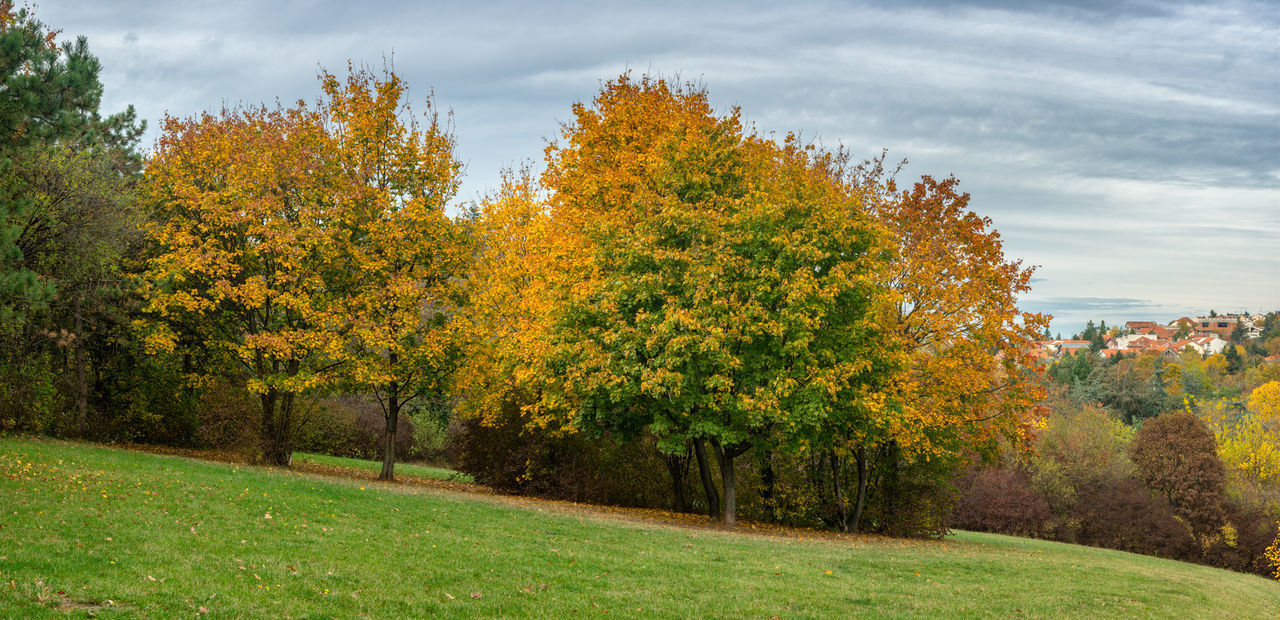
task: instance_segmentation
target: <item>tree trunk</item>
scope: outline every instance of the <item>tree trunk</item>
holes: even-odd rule
[[[280,455],[277,465],[284,467],[291,466],[294,443],[294,436],[295,426],[293,420],[293,416],[296,394],[292,392],[284,392],[281,397],[281,413],[280,432],[281,442]],[[296,362],[289,362],[290,376],[296,376],[298,370]]]
[[[736,493],[734,459],[747,451],[750,445],[738,444],[730,446],[722,446],[716,439],[712,443],[720,468],[722,481],[722,487],[724,491],[723,507],[721,512],[723,525],[727,528],[732,528],[736,526]]]
[[[396,440],[398,428],[398,419],[400,406],[398,400],[394,396],[389,399],[386,423],[386,431],[384,435],[384,449],[383,462],[379,480],[389,481],[394,479],[394,469],[396,454]]]
[[[705,448],[705,441],[701,438],[695,438],[693,442],[695,454],[699,467],[700,474],[708,505],[708,515],[714,518],[720,516],[720,499],[713,480],[711,474]]]
[[[268,464],[279,465],[281,458],[281,443],[278,428],[279,423],[277,410],[279,405],[279,393],[273,388],[269,388],[259,396],[262,409],[262,450],[264,459]]]
[[[686,512],[687,508],[684,490],[684,481],[687,474],[690,461],[690,449],[687,441],[683,454],[676,455],[663,453],[659,453],[666,466],[672,481],[673,501],[673,509],[680,513]]]
[[[868,477],[866,459],[865,446],[860,446],[857,451],[856,456],[858,471],[858,484],[856,505],[851,525],[851,531],[855,532],[859,531],[861,519],[865,504]]]
[[[379,480],[389,481],[394,479],[394,471],[396,443],[396,439],[398,428],[398,420],[401,404],[399,396],[399,383],[393,380],[389,384],[387,405],[385,411],[384,451],[382,468],[379,476]],[[389,354],[388,361],[393,372],[399,356],[394,352]]]
[[[77,433],[83,438],[87,433],[87,414],[88,386],[87,382],[82,307],[82,296],[78,294],[75,298],[74,307],[76,377],[77,381],[77,398],[76,421]]]
[[[274,388],[270,388],[260,396],[263,413],[263,456],[268,464],[285,467],[291,466],[292,450],[292,412],[295,394],[287,392],[281,392]]]
[[[838,524],[841,530],[845,532],[850,531],[848,515],[846,510],[840,476],[839,458],[835,451],[831,450],[829,454],[830,465],[833,479],[833,484],[835,497],[834,500],[838,510],[839,520]]]
[[[772,464],[772,451],[764,450],[762,455],[761,476],[761,496],[763,503],[771,521],[778,522],[779,520],[774,500],[775,492],[776,477]]]

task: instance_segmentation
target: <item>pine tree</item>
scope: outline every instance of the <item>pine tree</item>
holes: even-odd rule
[[[107,149],[131,145],[141,133],[143,127],[134,125],[133,109],[106,119],[100,117],[97,110],[103,88],[98,79],[100,63],[89,51],[85,37],[59,47],[54,42],[57,30],[49,30],[26,9],[14,10],[12,2],[0,2],[0,325],[23,323],[26,313],[43,307],[54,295],[54,284],[35,270],[32,259],[24,250],[31,221],[34,203],[17,173],[40,153],[71,144],[80,149]],[[114,150],[127,154],[119,166],[121,172],[137,172],[141,159],[128,148]]]
[[[1244,361],[1235,344],[1228,344],[1224,350],[1226,365],[1226,371],[1230,374],[1238,373],[1243,367]]]

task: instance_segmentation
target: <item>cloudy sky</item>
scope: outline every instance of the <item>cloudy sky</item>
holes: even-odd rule
[[[500,169],[540,158],[575,101],[589,101],[603,82],[629,69],[702,82],[719,110],[739,105],[746,119],[766,130],[789,131],[869,157],[887,148],[891,159],[910,159],[901,179],[954,174],[972,197],[971,208],[995,221],[1009,256],[1039,267],[1024,309],[1054,313],[1053,331],[1078,332],[1086,319],[1167,321],[1189,313],[1280,310],[1280,2],[1025,2],[993,0],[964,3],[731,3],[502,2],[182,1],[49,0],[36,8],[36,16],[68,36],[85,35],[103,64],[104,110],[116,111],[131,103],[150,124],[149,144],[163,115],[187,116],[227,104],[317,99],[320,66],[340,74],[348,60],[380,66],[389,57],[419,103],[433,89],[438,106],[453,110],[459,155],[468,167],[459,202],[474,199],[496,183]]]

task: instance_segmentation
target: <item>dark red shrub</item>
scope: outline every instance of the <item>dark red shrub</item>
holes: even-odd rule
[[[1203,552],[1202,563],[1237,571],[1254,573],[1266,577],[1272,577],[1273,570],[1264,552],[1275,539],[1278,521],[1264,507],[1243,505],[1230,500],[1226,507],[1226,526],[1211,534],[1203,537],[1206,542]]]
[[[1182,560],[1194,560],[1198,558],[1198,548],[1189,527],[1176,517],[1163,496],[1154,496],[1136,479],[1124,479],[1083,486],[1080,490],[1075,514],[1076,526],[1074,535],[1076,543]]]
[[[1011,469],[985,469],[970,474],[967,480],[960,481],[962,488],[967,487],[967,491],[962,494],[956,504],[952,519],[954,526],[963,529],[1027,536],[1037,536],[1041,534],[1051,515],[1048,503],[1033,491],[1025,476]]]

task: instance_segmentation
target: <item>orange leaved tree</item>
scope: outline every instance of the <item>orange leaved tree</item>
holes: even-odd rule
[[[999,232],[991,227],[992,221],[969,210],[969,195],[957,192],[955,177],[939,181],[927,176],[900,193],[883,171],[883,158],[864,163],[857,182],[878,198],[871,201],[876,218],[888,229],[896,253],[888,282],[895,306],[884,317],[885,334],[908,354],[907,370],[894,385],[894,399],[902,404],[902,411],[886,434],[890,441],[879,446],[890,470],[881,474],[896,479],[898,463],[951,455],[988,446],[999,435],[1023,438],[1041,393],[1039,372],[1030,343],[1046,328],[1049,316],[1020,312],[1017,297],[1029,290],[1033,269],[1005,258]],[[856,446],[860,469],[865,468],[865,446]]]
[[[437,388],[454,360],[450,325],[456,313],[454,278],[460,275],[471,256],[464,228],[445,214],[445,205],[456,193],[462,167],[453,155],[454,139],[427,102],[426,124],[419,124],[401,99],[406,85],[390,70],[379,79],[367,70],[351,71],[345,82],[326,72],[321,77],[326,98],[321,106],[330,138],[330,158],[341,172],[335,197],[339,202],[336,225],[343,231],[332,249],[342,268],[333,273],[339,295],[332,327],[346,334],[343,373],[349,389],[375,395],[385,417],[383,463],[379,479],[388,480],[394,477],[395,450],[400,414],[406,406]]]
[[[465,280],[466,304],[456,329],[466,361],[455,372],[453,386],[459,397],[459,416],[497,427],[504,410],[519,407],[525,427],[558,431],[563,420],[551,415],[541,406],[542,366],[546,351],[546,338],[552,300],[551,289],[565,274],[559,258],[566,248],[553,248],[549,231],[549,218],[545,198],[527,169],[504,172],[501,187],[480,201],[478,216],[472,227],[474,252]]]
[[[333,271],[332,250],[342,204],[333,196],[340,174],[328,156],[328,138],[319,115],[303,106],[293,108],[228,110],[186,119],[166,118],[158,146],[147,167],[144,186],[150,211],[145,233],[154,246],[144,275],[148,309],[157,318],[145,340],[152,349],[174,349],[181,332],[247,376],[247,387],[260,401],[263,456],[272,464],[289,464],[299,420],[295,410],[298,395],[325,383],[326,372],[342,355],[342,339],[327,320],[338,301],[327,277]]]

